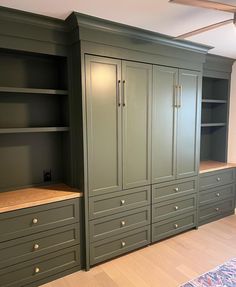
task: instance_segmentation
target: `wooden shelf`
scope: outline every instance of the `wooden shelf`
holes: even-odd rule
[[[0,134],[6,134],[23,133],[35,133],[52,132],[62,132],[69,131],[69,127],[34,127],[30,128],[0,128]]]
[[[54,95],[68,95],[68,91],[66,90],[47,89],[41,89],[31,88],[27,88],[9,87],[0,87],[0,94],[1,92],[8,93],[20,93],[33,94],[37,94]]]
[[[219,162],[217,161],[207,160],[209,161],[201,161],[200,164],[200,173],[204,173],[214,171],[223,169],[236,167],[236,164],[232,163]]]
[[[228,102],[226,100],[222,100],[212,99],[202,99],[202,103],[206,103],[219,104],[225,104]]]
[[[11,211],[19,209],[31,207],[50,203],[69,199],[82,197],[84,195],[78,189],[72,188],[64,184],[56,184],[56,185],[36,187],[22,189],[11,191],[4,192],[0,192],[0,213],[5,212]]]
[[[202,123],[201,126],[201,127],[205,128],[203,127],[219,127],[226,126],[226,123]]]

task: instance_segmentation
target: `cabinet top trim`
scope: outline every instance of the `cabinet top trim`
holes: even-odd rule
[[[99,18],[76,12],[72,12],[66,20],[67,24],[72,28],[70,29],[75,29],[79,27],[79,29],[84,28],[95,30],[98,30],[114,34],[131,37],[137,39],[148,42],[153,42],[158,44],[180,48],[189,50],[205,54],[214,47],[183,40],[175,40],[173,37],[155,32],[135,27],[115,22]]]

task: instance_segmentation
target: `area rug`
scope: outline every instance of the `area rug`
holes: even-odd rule
[[[214,269],[202,275],[197,278],[190,281],[179,287],[236,287],[236,258],[235,258],[228,261]]]

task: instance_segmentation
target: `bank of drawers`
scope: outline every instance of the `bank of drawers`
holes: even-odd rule
[[[197,195],[197,177],[182,180],[178,180],[174,182],[159,184],[154,185],[152,191],[152,242],[160,240],[192,228],[196,226]]]
[[[146,186],[127,190],[89,198],[89,210],[90,248],[90,264],[92,265],[114,257],[146,245],[150,243],[150,222],[151,218],[150,205],[150,186]]]
[[[75,268],[79,270],[80,266],[80,243],[79,220],[79,199],[72,199],[54,203],[4,213],[0,214],[0,277],[1,287],[18,287],[36,284],[47,277],[54,275],[71,268]]]
[[[221,218],[234,213],[235,201],[235,168],[230,168],[232,169],[227,169],[206,173],[200,175],[199,184],[200,188],[199,197],[199,215],[198,219],[200,224],[204,224]]]

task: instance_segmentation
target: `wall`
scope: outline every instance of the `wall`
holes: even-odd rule
[[[230,101],[230,105],[229,124],[229,132],[228,151],[228,162],[232,162],[236,163],[236,61],[233,66],[232,74],[231,79],[231,84]]]

